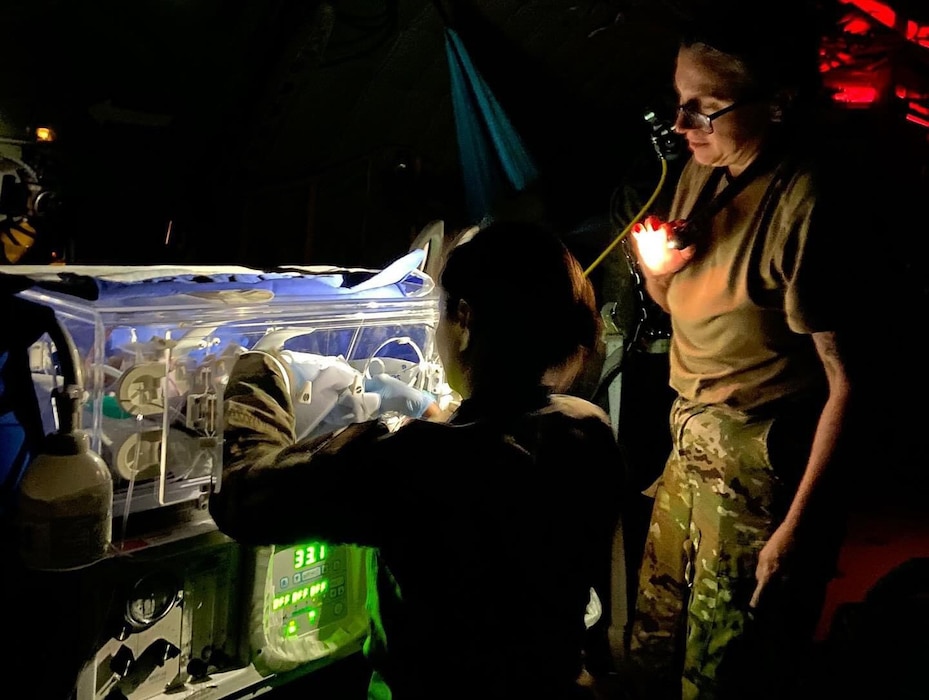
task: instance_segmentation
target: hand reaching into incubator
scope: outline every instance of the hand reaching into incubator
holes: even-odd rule
[[[381,400],[379,412],[394,412],[416,418],[427,416],[438,410],[435,399],[427,392],[412,387],[400,380],[385,373],[380,373],[364,380],[364,391],[378,394]]]
[[[695,248],[692,244],[680,249],[676,246],[677,237],[676,232],[680,222],[664,222],[656,216],[650,216],[632,227],[631,232],[635,245],[638,260],[646,274],[654,277],[673,274],[683,268],[695,253]]]
[[[278,364],[292,396],[296,438],[301,439],[374,418],[385,413],[396,413],[407,417],[437,419],[442,415],[434,396],[415,388],[384,372],[367,378],[341,358],[288,350],[276,352],[253,351],[268,355]]]

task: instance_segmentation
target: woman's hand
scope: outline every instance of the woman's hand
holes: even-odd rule
[[[794,528],[783,522],[772,534],[759,553],[755,576],[757,583],[749,604],[753,608],[757,607],[761,600],[765,587],[775,579],[775,577],[784,575],[787,561],[794,547],[795,541],[795,535]]]
[[[682,269],[693,256],[695,252],[694,246],[690,245],[682,249],[673,248],[675,236],[674,226],[670,223],[661,221],[658,217],[650,216],[632,227],[631,232],[636,248],[637,258],[647,276],[658,277],[675,273]]]
[[[434,397],[429,393],[412,387],[400,380],[385,373],[381,373],[364,380],[364,391],[378,393],[380,400],[379,412],[394,412],[416,418],[425,416],[430,417],[434,414],[436,401]]]

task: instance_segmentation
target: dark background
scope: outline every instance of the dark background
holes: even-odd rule
[[[401,254],[426,223],[441,218],[451,230],[470,223],[464,209],[443,28],[453,26],[528,147],[542,174],[538,190],[547,215],[567,231],[611,214],[611,194],[624,184],[648,194],[659,175],[642,116],[650,107],[671,116],[675,22],[694,10],[695,0],[446,0],[302,0],[5,0],[0,11],[4,48],[0,82],[0,138],[28,141],[35,125],[54,126],[58,142],[24,154],[56,195],[55,213],[46,217],[32,261],[44,262],[50,250],[71,262],[146,264],[176,262],[276,265],[297,263],[381,266]],[[837,85],[873,84],[877,94],[870,104],[847,110],[864,125],[852,127],[858,143],[891,138],[894,167],[925,173],[926,129],[905,120],[908,101],[897,96],[902,85],[929,107],[929,49],[907,38],[908,22],[929,24],[929,7],[918,1],[891,0],[896,28],[889,28],[851,3],[825,1],[824,43],[829,46],[829,79]],[[590,261],[608,240],[578,233],[576,253]],[[786,12],[784,4],[769,3],[771,11]],[[877,13],[881,4],[857,3]]]

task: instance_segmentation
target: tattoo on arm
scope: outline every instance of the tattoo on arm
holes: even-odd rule
[[[813,339],[818,351],[823,358],[834,358],[838,359],[840,357],[834,332],[830,332],[813,333]]]
[[[812,334],[813,341],[819,356],[827,372],[831,376],[839,376],[844,377],[846,373],[846,364],[835,332],[818,332]]]

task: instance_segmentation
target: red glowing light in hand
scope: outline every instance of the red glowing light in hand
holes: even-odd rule
[[[670,223],[662,221],[659,217],[649,216],[641,222],[635,224],[631,229],[631,233],[634,239],[640,263],[652,274],[661,275],[676,272],[693,256],[694,250],[692,246],[687,247],[682,250],[678,250],[676,244],[676,231],[680,226],[681,222]]]

